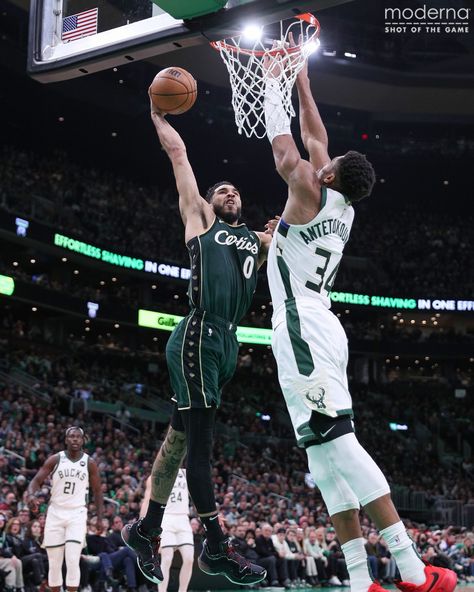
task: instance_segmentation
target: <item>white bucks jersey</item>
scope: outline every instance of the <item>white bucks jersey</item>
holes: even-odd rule
[[[304,225],[288,225],[282,218],[274,234],[268,257],[268,277],[274,312],[274,323],[286,300],[313,299],[321,302],[330,309],[330,294],[342,256],[344,247],[349,238],[354,215],[353,207],[347,202],[342,194],[329,188],[321,187],[321,209],[313,220]]]
[[[189,496],[185,469],[179,469],[179,470],[172,490],[165,509],[165,514],[180,514],[189,515]]]
[[[71,509],[83,507],[86,505],[89,488],[89,473],[88,466],[89,456],[84,452],[81,458],[76,461],[70,460],[65,451],[60,451],[58,463],[52,475],[51,504],[57,507]]]

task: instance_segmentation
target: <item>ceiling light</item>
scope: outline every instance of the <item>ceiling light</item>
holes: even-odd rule
[[[258,41],[262,38],[263,28],[255,24],[249,24],[244,27],[242,33],[243,37],[250,41]]]

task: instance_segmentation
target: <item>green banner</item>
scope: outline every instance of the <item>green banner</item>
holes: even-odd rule
[[[167,331],[172,331],[184,317],[176,315],[146,310],[144,309],[139,309],[138,314],[138,325],[144,327],[159,329]]]
[[[144,327],[168,331],[172,331],[176,326],[184,317],[181,316],[147,310],[143,309],[139,309],[138,314],[138,325]],[[238,326],[236,335],[239,342],[244,343],[266,345],[271,345],[271,338],[272,332],[270,329],[251,327]]]
[[[0,275],[0,294],[8,295],[9,296],[13,294],[15,287],[14,279],[13,278],[8,276]]]

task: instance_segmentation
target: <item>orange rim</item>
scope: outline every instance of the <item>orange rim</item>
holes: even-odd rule
[[[297,45],[293,47],[282,49],[255,50],[242,48],[228,43],[224,40],[209,42],[212,48],[218,51],[222,49],[235,53],[239,53],[246,55],[258,57],[269,56],[274,56],[286,54],[295,54],[301,51],[301,45]],[[310,13],[303,13],[294,17],[315,27],[315,31],[306,42],[307,43],[313,41],[319,36],[320,26],[318,19]]]

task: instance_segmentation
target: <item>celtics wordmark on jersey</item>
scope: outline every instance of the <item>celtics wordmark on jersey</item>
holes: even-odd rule
[[[234,227],[217,218],[206,232],[195,237],[187,243],[191,266],[191,279],[188,292],[191,307],[205,310],[233,323],[238,323],[249,307],[256,287],[257,277],[257,269],[260,241],[256,233],[248,229],[244,223]]]
[[[89,471],[88,467],[89,457],[85,452],[77,461],[72,461],[67,455],[66,451],[61,451],[58,455],[58,462],[52,474],[51,504],[58,507],[68,509],[74,509],[86,506],[89,489]]]

